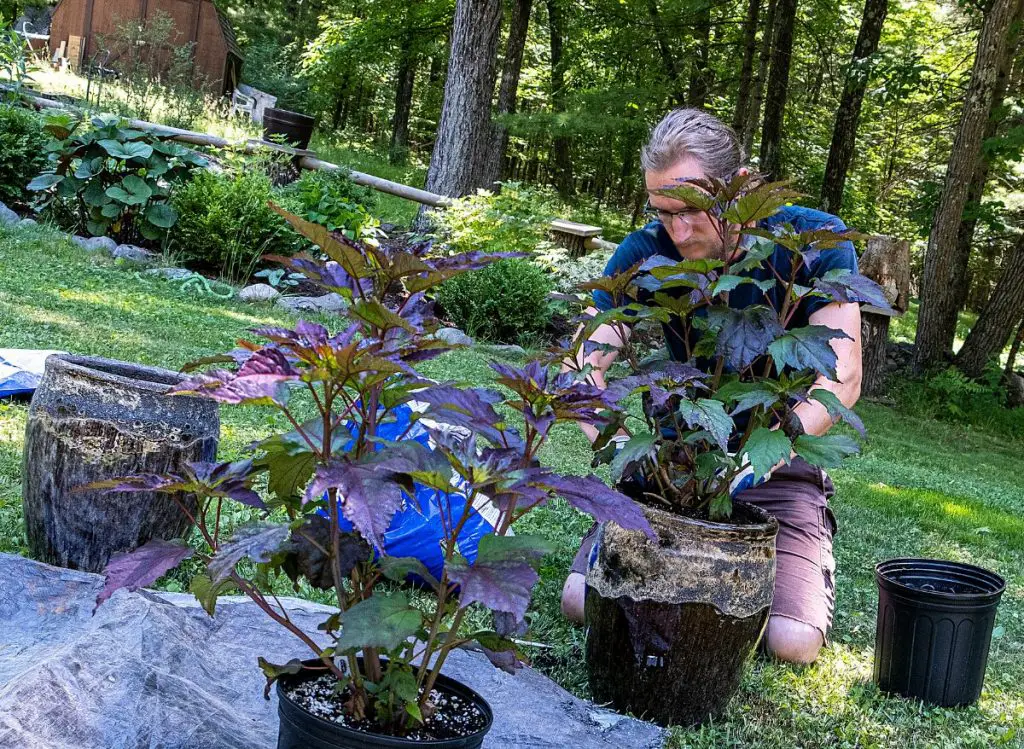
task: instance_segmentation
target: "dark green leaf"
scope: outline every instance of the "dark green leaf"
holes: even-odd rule
[[[858,431],[862,437],[866,436],[866,430],[862,421],[856,413],[844,405],[834,393],[823,388],[817,388],[810,391],[808,395],[825,406],[830,416],[834,419],[841,419]]]
[[[797,437],[793,445],[795,451],[809,463],[824,468],[835,467],[841,464],[844,459],[859,452],[859,447],[854,440],[844,435],[827,434],[823,436],[816,436],[804,434]]]
[[[759,427],[752,432],[746,443],[745,448],[752,465],[756,478],[763,478],[775,465],[784,459],[788,464],[793,446],[787,436],[780,430],[775,430]]]
[[[169,229],[174,226],[178,217],[174,208],[169,203],[153,203],[147,207],[145,214],[146,219],[152,224],[163,229]]]
[[[809,369],[817,373],[823,374],[833,382],[836,378],[837,355],[829,343],[833,338],[850,339],[845,332],[820,325],[811,325],[806,327],[791,330],[771,344],[769,350],[778,368],[789,367],[798,370]]]
[[[651,434],[639,434],[634,436],[625,443],[623,447],[617,450],[610,464],[611,481],[613,485],[617,484],[630,465],[650,454],[657,443],[657,438]]]
[[[417,636],[423,628],[423,614],[409,603],[408,595],[402,590],[387,597],[379,592],[346,610],[343,617],[341,636],[336,644],[336,650],[351,652],[366,648],[378,648],[388,651],[396,650],[409,639]]]
[[[727,451],[728,442],[734,428],[734,423],[724,409],[724,405],[721,401],[709,399],[700,399],[695,402],[687,400],[681,400],[678,410],[680,416],[690,428],[701,428],[708,431],[723,451]]]

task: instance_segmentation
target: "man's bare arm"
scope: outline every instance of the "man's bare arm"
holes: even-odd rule
[[[575,369],[579,370],[588,364],[592,367],[589,374],[589,378],[592,383],[603,390],[606,386],[605,374],[618,357],[619,348],[629,340],[630,330],[626,325],[616,326],[606,324],[598,327],[590,337],[590,341],[611,346],[613,350],[596,350],[584,358],[582,348],[579,353]],[[598,436],[598,431],[594,426],[581,423],[580,426],[590,441],[594,442]],[[562,372],[574,369],[567,361],[562,367]],[[597,315],[597,310],[593,308],[587,308],[586,313],[593,315]]]
[[[859,305],[852,303],[832,303],[809,315],[809,322],[814,325],[822,325],[845,332],[851,338],[847,339],[833,338],[830,345],[837,355],[837,382],[820,376],[811,389],[826,389],[834,393],[846,407],[852,408],[859,399],[862,374],[861,318]],[[834,422],[824,406],[815,400],[800,404],[794,409],[802,424],[806,433],[819,436],[828,432]]]

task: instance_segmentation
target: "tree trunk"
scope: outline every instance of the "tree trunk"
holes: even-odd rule
[[[459,197],[485,185],[488,172],[487,163],[491,155],[491,103],[494,92],[496,57],[502,12],[502,0],[457,0],[451,39],[451,49],[440,120],[425,185],[427,190],[451,197]]]
[[[498,116],[516,113],[518,85],[521,73],[532,5],[532,0],[512,0],[512,12],[506,44],[496,111]],[[493,152],[488,165],[490,169],[487,181],[492,185],[498,182],[507,171],[505,156],[508,144],[508,129],[503,123],[496,122],[494,126],[493,141]]]
[[[861,394],[865,396],[879,395],[885,391],[888,341],[891,318],[887,315],[880,315],[865,311],[862,315],[861,346],[862,350],[862,369]]]
[[[959,292],[953,285],[958,277],[956,266],[956,242],[971,179],[977,166],[984,132],[990,110],[1000,61],[1007,43],[1007,32],[1021,0],[993,0],[987,13],[979,36],[976,55],[962,113],[947,168],[943,190],[933,220],[926,253],[920,295],[921,302],[916,337],[914,367],[919,372],[943,360],[951,353],[957,317]]]
[[[953,288],[959,293],[955,305],[958,311],[967,304],[971,285],[968,269],[978,214],[990,172],[991,162],[986,153],[981,152],[968,188],[965,207],[957,232],[955,258],[953,262],[954,274]],[[1024,17],[1024,2],[1018,2],[1016,16],[1011,24],[1010,33],[999,65],[991,103],[982,139],[983,144],[995,136],[1007,113],[1003,103],[1014,58],[1020,38],[1020,24]]]
[[[788,98],[788,87],[793,41],[793,33],[798,0],[778,0],[775,23],[777,29],[770,65],[770,73],[767,86],[764,117],[759,155],[761,172],[773,179],[778,179],[781,174],[781,143],[783,131],[785,106]]]
[[[759,55],[758,68],[752,84],[753,91],[752,100],[747,112],[742,134],[743,153],[749,158],[752,152],[754,138],[758,128],[763,100],[765,83],[767,79],[772,51],[774,47],[775,21],[778,0],[769,0],[768,8]]]
[[[557,112],[564,112],[566,108],[565,99],[565,82],[566,60],[564,54],[564,35],[565,31],[563,9],[559,7],[559,0],[547,0],[549,20],[551,62],[550,92],[553,109]],[[568,198],[572,192],[573,178],[573,169],[570,150],[570,138],[564,135],[554,137],[552,145],[553,155],[553,167],[555,171],[555,184],[562,198]]]
[[[1024,345],[1024,319],[1022,319],[1010,348],[1005,369],[1005,374],[1009,375],[1014,373],[1016,360],[1022,345]]]
[[[710,86],[710,67],[709,63],[710,51],[711,17],[711,6],[709,0],[705,0],[697,10],[695,15],[694,36],[696,47],[696,53],[693,57],[687,97],[687,106],[701,109],[705,107]]]
[[[408,135],[409,123],[413,100],[413,94],[417,61],[416,55],[410,50],[412,40],[407,38],[400,59],[396,89],[395,103],[389,154],[389,162],[393,164],[404,164],[408,155]]]
[[[742,62],[735,109],[732,124],[733,129],[742,139],[744,135],[750,104],[754,61],[757,49],[756,38],[761,5],[761,0],[748,0],[748,6],[743,26],[744,42],[744,53]]]
[[[972,328],[956,358],[956,366],[969,377],[977,377],[981,375],[987,363],[1000,352],[1024,317],[1024,235],[1018,240],[1004,267],[1000,278],[985,308]]]
[[[686,98],[683,94],[680,75],[669,41],[670,36],[662,27],[657,0],[648,0],[648,13],[650,18],[662,61],[665,74],[671,86],[673,98],[676,104],[682,104]]]
[[[870,59],[877,49],[888,8],[889,0],[866,0],[859,32],[836,117],[821,193],[821,209],[827,212],[836,212],[840,211],[847,173],[853,156],[860,113],[871,70]]]

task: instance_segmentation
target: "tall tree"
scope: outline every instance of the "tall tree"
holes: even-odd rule
[[[957,232],[955,256],[953,264],[955,276],[952,287],[958,291],[956,306],[958,310],[964,307],[968,298],[971,284],[969,274],[970,255],[982,202],[991,171],[993,155],[991,151],[983,148],[968,187],[965,209]],[[989,113],[982,138],[983,145],[996,136],[1000,126],[1006,119],[1010,109],[1005,105],[1004,98],[1007,92],[1012,65],[1021,37],[1021,24],[1024,19],[1024,2],[1018,2],[1016,15],[1011,24],[1008,38],[999,65]]]
[[[1000,278],[984,309],[973,326],[956,358],[956,366],[969,377],[979,377],[988,363],[1001,351],[1024,318],[1024,234],[1017,241],[1003,268]]]
[[[757,34],[761,5],[761,0],[749,0],[743,26],[744,52],[742,61],[736,102],[732,123],[732,127],[742,139],[749,110],[753,75],[754,62],[757,50]]]
[[[753,91],[750,104],[746,114],[746,120],[743,126],[742,137],[743,150],[748,156],[752,154],[753,142],[760,120],[765,84],[769,73],[771,56],[774,48],[775,22],[778,0],[769,0],[759,53],[757,71],[752,82]]]
[[[400,164],[405,162],[408,154],[408,137],[409,123],[413,101],[413,94],[417,62],[417,56],[412,47],[411,39],[407,38],[400,54],[397,77],[394,113],[392,121],[392,131],[389,152],[389,161],[393,164]]]
[[[825,211],[838,211],[841,207],[847,173],[853,156],[862,105],[871,70],[871,59],[878,47],[884,22],[888,12],[889,0],[866,0],[864,7],[860,29],[848,70],[840,103],[837,113],[821,192],[821,208]]]
[[[798,0],[778,0],[775,22],[776,30],[770,64],[770,73],[767,84],[761,142],[759,154],[761,171],[774,179],[781,176],[781,144],[783,132],[784,114],[788,96],[788,89],[795,21]]]
[[[553,110],[557,113],[564,113],[566,109],[566,77],[567,59],[564,54],[565,28],[564,12],[559,0],[547,0],[547,5],[549,20],[551,67],[550,76],[550,93]],[[573,187],[573,167],[571,157],[569,137],[563,134],[555,136],[552,143],[553,156],[554,182],[561,196],[566,198],[571,194]]]
[[[491,140],[491,103],[495,83],[496,59],[502,12],[502,0],[457,0],[454,22],[451,35],[451,49],[440,120],[426,180],[426,190],[453,197],[462,196],[485,184],[489,170],[487,164],[492,155]]]
[[[647,11],[658,46],[664,72],[673,93],[674,103],[681,104],[686,100],[683,92],[681,76],[670,43],[670,35],[663,25],[658,7],[657,0],[647,0]]]
[[[711,5],[709,0],[701,0],[695,12],[693,36],[694,44],[687,97],[687,106],[695,108],[705,108],[710,87],[710,54],[712,21],[711,16]]]
[[[496,110],[497,116],[514,114],[517,107],[518,86],[521,74],[532,6],[532,0],[513,0],[511,7],[512,13],[509,23]],[[497,121],[494,126],[493,145],[494,150],[488,165],[489,169],[488,183],[492,184],[498,181],[505,172],[503,164],[508,145],[508,128],[503,124]]]
[[[969,186],[978,162],[983,136],[990,110],[999,67],[1008,41],[1008,32],[1020,0],[992,0],[983,21],[972,71],[956,135],[948,163],[942,193],[932,221],[919,296],[921,300],[916,334],[914,368],[919,372],[946,359],[952,351],[960,294],[954,285],[960,274],[957,268],[957,235],[967,201]]]

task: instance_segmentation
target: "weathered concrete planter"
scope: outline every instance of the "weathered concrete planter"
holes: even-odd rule
[[[768,618],[774,589],[777,521],[758,508],[742,503],[735,503],[734,524],[694,520],[649,507],[643,508],[659,540],[655,545],[642,534],[605,524],[598,539],[598,556],[587,576],[585,611],[588,628],[586,656],[593,699],[663,725],[692,725],[720,713],[738,688],[743,665],[761,635]]]
[[[179,538],[187,529],[189,523],[173,499],[165,495],[72,490],[94,481],[144,473],[173,472],[185,462],[214,460],[219,436],[219,418],[216,402],[196,398],[166,395],[168,388],[182,379],[182,375],[167,370],[105,359],[60,354],[48,357],[43,377],[30,405],[23,458],[23,505],[29,547],[33,556],[50,564],[90,571],[102,571],[112,553],[137,547],[153,538]]]

